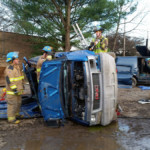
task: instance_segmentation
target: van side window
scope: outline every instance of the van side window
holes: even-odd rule
[[[150,58],[145,58],[146,67],[147,71],[147,73],[150,73]]]

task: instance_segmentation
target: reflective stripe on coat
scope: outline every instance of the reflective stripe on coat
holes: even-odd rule
[[[99,42],[95,45],[94,51],[95,53],[106,52],[107,52],[108,48],[108,39],[102,36],[102,37],[98,39],[96,38],[91,41],[95,43],[97,42],[95,41]]]
[[[6,87],[6,93],[9,95],[13,95],[13,94],[17,95],[21,95],[19,94],[23,93],[23,81],[24,77],[23,74],[20,69],[19,65],[10,65],[6,67],[5,71]],[[16,90],[19,92],[16,94],[14,93],[14,90]]]

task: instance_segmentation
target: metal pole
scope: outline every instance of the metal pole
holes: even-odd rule
[[[146,42],[146,46],[148,49],[148,30],[147,32],[147,37]]]
[[[149,55],[148,42],[148,32],[147,30],[147,35],[146,44],[147,56]]]
[[[77,35],[80,39],[81,44],[84,45],[82,39],[81,35],[79,33],[74,25],[72,25],[74,30],[75,31]]]
[[[86,46],[88,46],[87,42],[84,37],[77,23],[76,24],[77,28],[84,42]]]
[[[76,32],[77,36],[81,38],[75,26],[73,25],[72,25],[75,32]]]

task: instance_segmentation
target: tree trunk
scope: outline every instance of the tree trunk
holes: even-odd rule
[[[119,28],[120,24],[120,17],[119,15],[119,19],[117,23],[117,27],[114,39],[113,50],[111,51],[115,52],[116,45],[118,33]]]
[[[66,19],[65,32],[65,52],[70,51],[71,46],[70,45],[70,20],[71,6],[71,0],[69,0],[67,1],[67,5],[66,8],[67,6],[66,11]]]
[[[118,33],[117,31],[116,31],[114,39],[114,42],[112,51],[115,52],[116,44]]]

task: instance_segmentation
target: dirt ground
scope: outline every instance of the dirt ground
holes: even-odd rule
[[[135,88],[127,89],[118,89],[118,101],[121,106],[123,110],[122,114],[121,112],[121,117],[125,117],[138,118],[150,118],[150,103],[146,104],[142,104],[138,103],[139,100],[144,99],[150,99],[150,90],[141,90],[140,88],[136,87]]]
[[[33,129],[37,130],[37,131],[43,128],[43,126],[45,126],[43,119],[44,118],[37,118],[33,119],[23,119],[19,125],[8,124],[6,120],[0,120],[0,149],[3,148],[4,150],[9,148],[7,147],[12,147],[11,145],[13,145],[15,141],[17,146],[18,141],[21,141],[21,143],[25,143],[28,138],[27,136],[32,133]],[[120,116],[120,118],[124,118],[128,119],[133,118],[150,118],[150,113],[149,108],[150,110],[150,104],[140,104],[139,105],[138,100],[142,99],[146,99],[150,98],[150,90],[144,90],[144,91],[137,87],[136,88],[128,89],[119,89],[118,92],[118,101],[123,111]],[[21,149],[12,149],[15,150],[23,150]],[[12,144],[12,138],[14,138]],[[27,132],[28,132],[28,134],[24,134]],[[35,148],[36,147],[32,148],[35,149]]]

